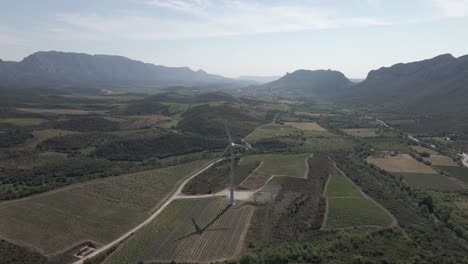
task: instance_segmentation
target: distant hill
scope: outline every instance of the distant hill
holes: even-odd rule
[[[361,104],[372,104],[381,107],[387,111],[417,114],[439,119],[441,130],[447,116],[450,120],[445,121],[467,123],[468,117],[468,55],[456,58],[449,54],[445,54],[426,60],[408,63],[401,63],[371,71],[364,81],[354,86],[348,92],[343,94],[340,99],[342,101]]]
[[[313,71],[309,70],[298,70],[292,73],[289,73],[277,80],[251,89],[257,92],[263,92],[277,94],[306,95],[307,96],[332,97],[343,92],[353,84],[341,72],[329,70],[317,70]]]
[[[258,84],[262,84],[272,82],[282,77],[280,76],[254,76],[246,75],[242,75],[238,77],[235,79],[246,81],[250,81],[254,82]]]
[[[161,87],[181,85],[199,85],[237,82],[236,80],[206,73],[202,70],[194,71],[187,67],[168,67],[145,63],[119,56],[101,55],[95,55],[50,51],[48,52],[38,52],[31,55],[18,62],[10,62],[0,61],[0,86],[7,87],[39,87],[43,86],[65,88],[84,88],[143,87]]]

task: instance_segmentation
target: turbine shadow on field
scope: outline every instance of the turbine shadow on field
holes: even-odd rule
[[[202,228],[199,226],[194,218],[191,218],[192,224],[194,225],[195,231],[176,240],[176,242],[177,242],[195,235],[202,235],[204,232],[213,231],[229,230],[231,228],[219,228],[209,229],[209,227],[213,225],[222,215],[224,215],[231,206],[232,205],[228,205],[220,212],[206,225]]]

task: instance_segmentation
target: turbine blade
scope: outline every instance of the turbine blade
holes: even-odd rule
[[[231,146],[232,145],[228,145],[223,151],[220,156],[221,157],[223,157],[229,149]]]
[[[230,143],[233,143],[233,140],[227,124],[227,120],[225,123],[225,127],[228,138]]]
[[[234,175],[235,163],[234,150],[235,149],[231,148],[231,156],[230,173],[230,205],[234,205],[235,201],[234,196]]]

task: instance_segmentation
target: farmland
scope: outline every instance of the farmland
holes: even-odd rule
[[[437,166],[458,166],[458,164],[453,161],[453,159],[447,156],[443,155],[430,155],[430,157],[428,158],[424,158],[424,160],[429,161],[432,165]]]
[[[229,181],[229,170],[230,160],[225,161],[216,164],[193,179],[183,188],[183,193],[191,195],[200,194],[209,194],[218,192],[228,187]],[[235,185],[237,185],[243,181],[252,171],[259,166],[260,162],[255,160],[242,159],[236,163],[234,178],[235,180]]]
[[[396,173],[396,175],[402,176],[407,183],[412,187],[425,189],[445,191],[461,191],[466,189],[457,182],[445,176],[439,174],[429,173]]]
[[[463,190],[464,188],[457,182],[440,174],[432,168],[415,160],[410,156],[406,154],[400,154],[400,155],[383,158],[368,157],[366,161],[387,171],[403,177],[410,186],[417,188],[431,189],[444,190]]]
[[[285,125],[291,126],[298,129],[305,131],[319,131],[323,132],[328,131],[315,122],[285,122]]]
[[[386,227],[392,223],[392,219],[389,214],[372,200],[364,195],[350,180],[335,169],[330,176],[325,195],[327,197],[328,213],[326,220],[324,223],[324,228],[328,229],[343,228],[359,226],[375,226]]]
[[[379,129],[373,128],[350,128],[348,129],[342,129],[344,133],[345,133],[352,136],[361,137],[377,137]]]
[[[428,148],[420,146],[412,146],[410,147],[416,151],[416,152],[423,153],[423,152],[427,153],[431,155],[435,155],[439,154],[438,152]]]
[[[7,238],[20,244],[31,246],[44,254],[51,254],[65,249],[83,241],[92,241],[99,245],[109,242],[147,217],[152,210],[174,187],[178,181],[195,170],[206,164],[207,160],[171,167],[108,178],[101,180],[93,181],[37,196],[0,204],[0,236]]]
[[[44,119],[36,118],[7,118],[3,119],[0,119],[0,123],[11,124],[11,125],[22,126],[31,126],[38,125],[44,122],[45,121]]]
[[[453,177],[454,177],[463,182],[466,184],[468,184],[468,168],[463,167],[447,166],[435,166],[435,168],[447,173]]]
[[[367,157],[367,161],[389,172],[410,173],[424,173],[433,174],[438,173],[430,167],[413,159],[410,155],[406,154],[398,154],[400,155],[385,157],[387,158],[383,158]]]
[[[245,139],[245,141],[249,142],[253,142],[265,139],[269,139],[281,137],[291,137],[298,136],[300,135],[300,131],[292,127],[283,125],[275,124],[269,124],[257,128],[255,131],[248,135]]]
[[[253,207],[248,205],[238,205],[234,207],[228,207],[224,198],[208,198],[206,199],[191,199],[175,200],[159,215],[149,224],[136,233],[104,261],[104,263],[136,263],[140,261],[151,262],[205,262],[230,258],[239,253],[242,246],[242,239],[253,212]]]
[[[274,195],[274,199],[258,206],[253,217],[247,238],[247,243],[252,244],[256,247],[260,247],[272,243],[305,241],[316,237],[316,233],[320,228],[325,210],[325,205],[322,194],[323,190],[329,171],[329,161],[327,155],[320,153],[308,159],[308,165],[311,169],[309,170],[307,178],[287,177],[275,177],[267,184],[269,188],[278,193]]]
[[[245,157],[243,162],[255,162],[260,164],[253,173],[248,176],[240,185],[241,186],[250,189],[257,189],[264,185],[272,176],[286,176],[304,178],[307,171],[306,159],[310,154],[281,155],[268,154],[266,155],[254,155]]]

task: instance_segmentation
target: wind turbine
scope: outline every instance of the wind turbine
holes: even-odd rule
[[[235,148],[246,149],[252,149],[252,148],[249,144],[245,145],[238,144],[234,143],[226,121],[225,123],[225,127],[227,135],[229,140],[229,144],[225,149],[221,155],[222,156],[228,151],[230,151],[230,203],[228,203],[232,206],[235,205],[234,192],[234,179],[235,159],[234,150]]]

